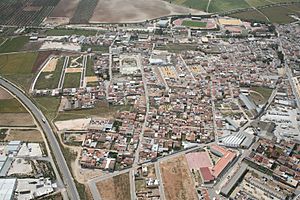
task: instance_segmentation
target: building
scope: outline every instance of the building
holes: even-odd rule
[[[14,193],[16,186],[17,179],[15,178],[12,178],[8,179],[0,179],[0,199],[3,200],[12,200],[14,196]]]

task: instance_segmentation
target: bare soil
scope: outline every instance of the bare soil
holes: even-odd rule
[[[11,94],[1,87],[0,88],[0,100],[3,99],[13,99],[13,96],[12,98]]]
[[[194,183],[189,170],[187,162],[185,156],[180,156],[175,158],[161,163],[160,168],[161,166],[162,179],[164,186],[164,188],[166,200],[191,200],[198,199],[196,192]]]
[[[7,136],[6,136],[4,140],[9,141],[15,140],[19,140],[27,142],[42,142],[44,141],[42,136],[39,130],[33,129],[26,130],[12,129],[14,130],[10,130]]]
[[[171,4],[167,2],[160,0],[103,0],[99,0],[98,3],[90,20],[90,23],[98,23],[102,22],[109,23],[132,22],[139,22],[144,21],[148,19],[151,19],[168,15],[179,14],[187,14],[191,13],[195,14],[199,14],[203,13],[203,12]]]
[[[0,126],[35,126],[34,122],[33,121],[32,116],[28,113],[1,113],[0,122]]]
[[[113,200],[129,200],[130,198],[130,191],[129,174],[127,173],[125,173],[114,177],[97,183],[96,185],[100,193],[100,195],[102,199]]]

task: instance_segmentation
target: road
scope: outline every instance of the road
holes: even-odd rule
[[[155,162],[154,164],[155,168],[156,176],[159,181],[159,188],[160,196],[160,200],[165,200],[165,196],[163,182],[161,177],[161,173],[159,165],[159,162]]]
[[[68,65],[69,61],[69,56],[66,56],[64,60],[64,62],[60,78],[58,85],[58,89],[62,89],[64,83],[65,75],[65,71]]]
[[[51,147],[52,153],[53,153],[59,169],[62,175],[62,177],[66,186],[69,197],[72,200],[79,200],[80,198],[74,181],[61,150],[59,144],[51,127],[47,120],[44,123],[42,119],[46,119],[45,117],[42,113],[23,92],[11,83],[1,78],[0,79],[0,85],[7,89],[8,90],[12,93],[29,109],[35,118],[38,123],[39,123],[45,134]]]

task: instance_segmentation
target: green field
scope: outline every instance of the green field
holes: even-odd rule
[[[248,8],[251,6],[244,0],[211,0],[211,2],[208,11],[213,13],[216,12],[221,12],[238,9],[244,8]]]
[[[196,21],[188,20],[184,20],[182,23],[183,26],[192,27],[206,27],[207,23],[206,22]]]
[[[35,97],[34,100],[36,104],[46,116],[49,120],[53,120],[55,118],[60,102],[60,98],[58,97]]]
[[[268,22],[267,18],[262,14],[256,10],[250,10],[252,11],[248,11],[240,12],[230,15],[231,17],[238,18],[242,20],[250,21],[263,22]]]
[[[80,84],[81,73],[66,73],[65,76],[64,85],[63,83],[63,88],[79,88]]]
[[[128,111],[132,109],[132,107],[130,106],[110,106],[105,103],[101,102],[98,102],[94,108],[90,109],[71,110],[69,111],[60,112],[58,116],[55,120],[57,121],[74,119],[90,117],[92,116],[107,117],[113,116],[117,111]]]
[[[264,14],[262,14],[257,11],[253,11],[255,10],[241,12],[235,13],[229,16],[239,18],[243,20],[252,21],[264,22],[268,22],[267,18],[266,17],[273,23],[284,24],[293,22],[296,20],[289,16],[290,15],[292,14],[300,16],[299,11],[300,13],[300,3],[296,3],[292,5],[279,6],[275,6],[266,8],[261,8],[258,10]]]
[[[277,6],[266,8],[260,9],[260,11],[264,13],[270,20],[273,23],[283,24],[290,23],[295,21],[296,20],[289,16],[287,16],[292,14],[300,16],[300,12],[299,14],[300,8],[300,3],[297,3],[297,4],[286,6]]]
[[[16,99],[1,99],[0,102],[0,113],[22,113],[27,112],[27,111],[20,102]]]
[[[89,36],[93,36],[97,34],[97,30],[90,30],[74,29],[51,29],[46,31],[46,34],[50,36],[56,36],[73,35],[80,35]]]
[[[37,53],[18,53],[14,54],[8,54],[0,55],[0,74],[5,75],[19,74],[21,75],[26,74],[30,74],[32,73],[32,69],[36,60],[37,56]]]
[[[93,57],[88,56],[86,67],[86,76],[94,76],[95,74],[93,66],[94,67]]]
[[[29,37],[25,36],[19,36],[21,37],[10,38],[4,43],[0,46],[0,53],[4,53],[15,52],[21,51],[25,44],[29,42]]]
[[[60,58],[57,63],[55,70],[52,72],[42,72],[38,78],[37,83],[36,81],[35,89],[54,89],[58,87],[58,82],[59,84],[60,77],[64,62],[64,58]]]

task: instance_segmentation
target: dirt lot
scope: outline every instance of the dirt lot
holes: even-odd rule
[[[35,125],[31,116],[29,113],[17,113],[19,114],[13,113],[1,113],[0,122],[0,126],[35,126]]]
[[[146,20],[146,19],[150,19],[168,15],[177,14],[189,14],[187,13],[199,14],[203,13],[203,12],[171,4],[167,2],[160,0],[103,0],[99,0],[98,3],[90,20],[90,23],[96,23],[105,22],[109,23],[126,22],[138,22]]]
[[[88,82],[97,82],[98,80],[97,76],[87,76],[89,77],[85,77],[87,83]]]
[[[51,17],[63,17],[72,18],[75,12],[77,7],[80,0],[61,0],[56,6],[50,16]]]
[[[15,129],[11,130],[10,130],[8,134],[4,140],[10,141],[15,140],[19,140],[27,142],[42,142],[44,141],[42,136],[40,132],[41,131],[39,131],[35,129],[28,130],[24,130],[20,129],[21,130]]]
[[[64,130],[62,129],[71,130],[83,130],[87,129],[87,127],[91,119],[89,118],[85,118],[81,119],[76,119],[72,120],[60,121],[55,122],[55,124],[59,131],[60,130]]]
[[[96,184],[99,191],[102,199],[113,200],[129,200],[130,198],[129,174],[127,173],[125,173],[103,181],[99,182]]]
[[[52,59],[48,62],[47,63],[44,69],[43,68],[43,72],[53,72],[55,70],[58,60],[58,58],[50,58]]]
[[[76,73],[80,72],[81,74],[82,68],[66,68],[65,72],[68,73]]]
[[[3,99],[12,99],[13,98],[10,94],[10,93],[6,91],[6,90],[1,87],[0,88],[0,100]]]
[[[160,166],[162,175],[162,180],[164,184],[164,188],[166,200],[191,200],[198,199],[195,188],[188,166],[187,162],[184,156],[181,156],[165,162],[162,162]]]

